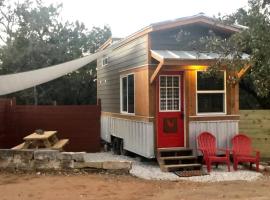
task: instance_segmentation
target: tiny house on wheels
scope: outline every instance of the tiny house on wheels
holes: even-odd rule
[[[201,15],[193,16],[152,24],[123,39],[110,39],[100,47],[99,51],[104,51],[117,43],[117,47],[97,59],[97,98],[101,100],[101,136],[104,141],[111,144],[114,151],[120,153],[130,151],[147,158],[158,158],[160,164],[164,163],[162,159],[162,154],[171,155],[169,159],[175,160],[182,159],[182,161],[163,169],[168,170],[192,167],[197,167],[196,163],[183,161],[187,159],[192,160],[197,153],[197,135],[204,131],[208,131],[214,134],[217,139],[218,148],[229,147],[231,137],[238,133],[239,110],[238,105],[238,84],[229,84],[227,80],[230,76],[230,72],[225,68],[214,77],[204,76],[205,70],[218,58],[216,53],[199,53],[180,44],[177,39],[179,32],[187,31],[191,38],[199,38],[207,35],[211,31],[224,38],[229,37],[233,34],[240,31],[241,27],[221,24],[214,19]]]

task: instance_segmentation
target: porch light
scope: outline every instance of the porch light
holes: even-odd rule
[[[190,65],[192,66],[187,66],[190,67],[190,68],[195,70],[206,71],[208,67],[209,66],[199,65]]]

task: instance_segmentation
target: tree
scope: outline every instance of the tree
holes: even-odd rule
[[[242,8],[232,15],[226,16],[222,19],[223,22],[228,23],[236,23],[241,24],[247,27],[240,33],[236,34],[235,39],[235,44],[241,47],[238,51],[246,52],[250,55],[250,59],[251,69],[249,73],[240,83],[240,87],[243,91],[240,91],[241,98],[240,106],[246,108],[270,108],[270,102],[269,98],[270,94],[270,80],[269,76],[270,72],[270,37],[269,33],[270,29],[270,18],[269,5],[270,1],[268,0],[260,1],[262,0],[250,0],[248,9],[244,9]]]
[[[14,4],[10,4],[6,1],[0,0],[0,19],[6,19],[0,22],[0,38],[3,44],[0,49],[0,58],[1,62],[0,73],[6,74],[31,70],[61,63],[78,58],[86,54],[92,53],[111,36],[110,28],[106,26],[102,28],[96,27],[89,31],[84,24],[77,21],[73,23],[60,21],[59,16],[62,5],[56,5],[44,6],[42,1],[36,0],[37,1],[26,0],[22,3]],[[95,64],[93,63],[77,71],[53,81],[36,87],[35,94],[33,88],[13,94],[8,96],[16,96],[19,103],[31,104],[34,103],[36,95],[39,104],[51,104],[55,101],[60,104],[82,104],[95,103],[96,99],[96,83],[94,82],[96,77]]]
[[[259,104],[265,108],[270,108],[270,101],[268,97],[270,96],[270,49],[270,23],[269,0],[249,0],[249,5],[247,9],[241,8],[237,10],[237,12],[227,16],[220,16],[216,19],[222,23],[231,25],[236,24],[241,25],[242,31],[238,33],[234,34],[230,37],[222,37],[217,35],[212,31],[209,32],[207,36],[202,37],[198,40],[189,43],[195,50],[200,51],[214,52],[220,55],[216,62],[209,69],[209,74],[212,74],[226,66],[231,71],[237,72],[245,65],[250,64],[251,68],[247,76],[241,81],[235,76],[231,76],[231,83],[240,81],[240,87],[246,91],[240,94],[247,98],[239,98],[245,101],[251,99],[254,101],[254,105]],[[242,59],[243,53],[249,54],[249,58],[244,60]],[[230,57],[230,59],[226,58]]]

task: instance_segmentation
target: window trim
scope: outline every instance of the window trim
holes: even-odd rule
[[[159,112],[181,112],[182,107],[181,105],[182,97],[181,92],[182,84],[181,86],[182,82],[182,78],[181,80],[182,76],[180,75],[160,75],[159,77],[159,86],[158,90],[159,89],[158,93],[159,93],[158,97],[159,99],[158,98],[159,108]],[[160,95],[160,90],[161,86],[160,85],[160,80],[162,79],[160,79],[162,76],[166,76],[166,77],[170,76],[175,77],[179,77],[179,109],[177,110],[167,110],[167,107],[166,110],[161,110],[160,99],[161,101]]]
[[[196,115],[200,116],[207,115],[212,115],[210,116],[219,115],[226,115],[227,113],[227,88],[226,79],[227,75],[226,74],[226,70],[219,70],[223,72],[224,76],[224,89],[222,90],[206,90],[198,91],[197,85],[198,86],[197,80],[197,76],[198,72],[204,72],[204,70],[197,70],[195,74],[196,90]],[[198,94],[223,94],[223,104],[224,112],[198,112]]]
[[[103,56],[101,62],[101,66],[104,67],[108,65],[108,63],[109,57],[107,56]],[[104,65],[104,60],[108,60],[107,61]]]
[[[134,117],[135,113],[135,104],[136,106],[135,100],[136,100],[135,96],[136,90],[135,91],[136,86],[135,73],[127,73],[129,74],[121,75],[120,76],[120,113],[122,114],[129,115],[133,115]],[[128,110],[128,77],[129,75],[133,75],[134,77],[134,111],[133,113],[129,113]],[[123,97],[122,93],[123,87],[122,83],[122,79],[126,77],[127,79],[127,111],[123,111],[123,104],[122,95]]]

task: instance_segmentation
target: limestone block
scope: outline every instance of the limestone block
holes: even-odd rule
[[[128,161],[105,161],[107,162],[103,162],[103,169],[114,170],[128,170],[128,171],[130,170],[132,166],[132,162]]]
[[[13,157],[13,153],[14,151],[10,149],[0,149],[0,159],[4,159],[2,160],[9,159],[7,158]]]
[[[103,167],[103,162],[74,162],[74,168],[78,169],[89,168],[102,169]]]
[[[58,157],[59,160],[72,160],[73,152],[61,152]]]
[[[33,168],[39,170],[51,170],[60,169],[60,162],[57,160],[48,160],[46,159],[42,160],[36,159],[38,160],[34,160],[33,163]]]
[[[72,155],[72,159],[77,162],[84,162],[84,157],[86,153],[84,152],[74,152]]]
[[[86,153],[84,152],[63,152],[59,155],[58,159],[63,160],[73,160],[77,162],[82,162],[84,161],[84,157]]]
[[[73,169],[74,167],[74,161],[72,160],[60,160],[60,167],[63,169]]]
[[[25,160],[32,160],[34,156],[34,152],[33,150],[29,150],[25,149],[26,150],[12,150],[13,152],[13,157],[20,157],[20,159]]]
[[[37,160],[55,160],[57,159],[59,154],[60,154],[58,150],[36,150],[34,153],[34,159]]]

